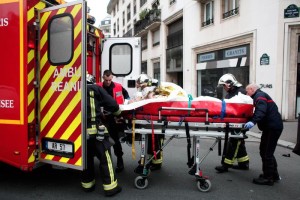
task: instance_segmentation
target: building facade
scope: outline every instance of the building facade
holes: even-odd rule
[[[108,16],[106,17],[102,20],[101,21],[99,25],[99,29],[102,30],[102,34],[103,33],[105,38],[107,38],[111,37],[111,16]]]
[[[224,94],[222,89],[216,87],[219,78],[226,73],[232,73],[244,86],[251,82],[255,82],[274,99],[278,106],[284,120],[296,120],[300,111],[300,21],[299,12],[300,2],[296,0],[277,1],[267,0],[263,1],[255,0],[250,1],[232,0],[167,0],[163,1],[153,0],[111,0],[108,6],[108,11],[112,16],[112,37],[137,36],[142,38],[142,71],[162,81],[170,81],[182,86],[186,91],[194,96],[206,95],[222,98]]]

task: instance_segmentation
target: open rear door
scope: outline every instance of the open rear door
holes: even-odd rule
[[[125,37],[121,38],[105,38],[102,42],[101,67],[102,74],[104,70],[108,69],[112,71],[112,72],[115,77],[113,81],[120,83],[125,88],[126,88],[130,95],[131,96],[136,92],[136,88],[135,81],[141,73],[141,38],[137,37],[130,37],[126,38]]]
[[[86,4],[83,0],[52,7],[45,9],[40,12],[40,42],[39,93],[40,107],[39,105],[40,135],[39,142],[41,151],[40,156],[40,161],[52,164],[81,170],[85,168],[85,139],[86,121],[85,117],[86,81],[86,24]]]

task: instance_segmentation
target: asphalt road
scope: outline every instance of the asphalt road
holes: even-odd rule
[[[174,139],[164,150],[164,161],[162,169],[158,171],[152,171],[148,179],[149,183],[148,188],[141,190],[134,187],[134,180],[137,176],[133,171],[137,164],[137,160],[132,160],[131,155],[131,147],[123,144],[125,163],[125,171],[117,175],[119,184],[123,187],[123,191],[110,199],[141,199],[145,200],[160,199],[185,200],[189,199],[232,200],[248,200],[252,199],[255,200],[300,199],[300,192],[299,188],[300,182],[300,156],[293,153],[290,149],[278,146],[275,154],[279,167],[279,172],[282,180],[273,186],[262,186],[253,184],[252,179],[261,173],[261,162],[258,148],[259,144],[259,140],[250,137],[246,142],[248,153],[250,157],[250,171],[231,170],[227,173],[223,174],[216,173],[214,167],[220,163],[221,158],[218,154],[217,147],[206,157],[201,165],[204,175],[209,177],[212,184],[211,191],[204,193],[198,190],[195,177],[188,174],[186,139]],[[81,190],[80,185],[80,172],[75,170],[60,170],[51,168],[51,166],[44,166],[29,173],[22,172],[17,169],[0,164],[0,200],[31,200],[35,199],[44,200],[55,200],[98,199],[105,198],[102,189],[100,175],[97,170],[97,186],[95,191],[91,193],[86,193]],[[205,154],[214,140],[212,139],[201,139],[201,155]],[[139,154],[139,142],[136,143],[137,155]]]

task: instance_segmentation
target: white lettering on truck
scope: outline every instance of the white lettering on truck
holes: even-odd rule
[[[12,100],[0,99],[0,108],[14,108],[14,100]]]
[[[0,27],[8,26],[9,24],[8,18],[0,18]]]
[[[64,91],[79,91],[80,89],[81,83],[80,81],[76,81],[76,82],[69,80],[71,81],[66,82],[60,81],[55,81],[51,83],[51,86],[52,90],[61,92]],[[81,73],[78,71],[77,67],[71,67],[69,68],[56,68],[53,74],[53,78],[65,78],[63,77],[71,78],[75,76],[76,77],[80,77]]]

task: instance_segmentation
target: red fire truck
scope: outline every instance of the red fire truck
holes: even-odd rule
[[[100,30],[92,25],[93,18],[88,17],[86,1],[82,0],[66,3],[61,0],[0,0],[0,67],[2,71],[0,75],[0,161],[25,171],[30,171],[44,163],[81,170],[85,169],[86,152],[86,103],[86,72],[94,74],[99,82],[101,72],[100,68],[101,60],[106,63],[104,69],[121,70],[120,76],[122,84],[127,87],[133,87],[136,76],[132,76],[133,73],[139,75],[140,65],[140,38],[104,38]]]

